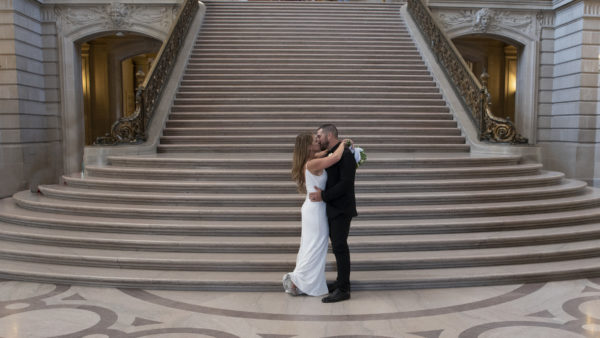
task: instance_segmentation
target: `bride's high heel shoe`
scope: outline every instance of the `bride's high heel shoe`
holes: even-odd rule
[[[296,286],[291,279],[291,277],[290,273],[288,273],[283,276],[283,281],[282,279],[283,285],[283,289],[284,287],[285,292],[293,296],[298,296],[302,294],[303,294]]]

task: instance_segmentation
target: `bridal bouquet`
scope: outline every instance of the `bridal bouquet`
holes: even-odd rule
[[[362,148],[358,147],[356,147],[348,141],[349,150],[350,149],[354,156],[356,163],[356,168],[357,168],[361,165],[367,160],[367,156],[365,152]]]

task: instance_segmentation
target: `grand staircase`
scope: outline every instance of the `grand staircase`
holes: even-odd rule
[[[281,291],[281,275],[293,270],[300,237],[300,206],[303,201],[290,178],[291,153],[296,134],[326,122],[336,123],[343,137],[351,137],[368,152],[368,162],[358,170],[356,183],[359,217],[353,221],[349,240],[352,260],[352,286],[354,290],[444,287],[528,282],[600,276],[600,194],[594,189],[518,157],[473,155],[403,21],[399,4],[308,2],[218,2],[207,2],[207,14],[174,102],[156,154],[143,156],[112,156],[107,166],[87,166],[85,175],[64,176],[61,185],[39,186],[39,193],[21,192],[0,202],[0,277],[5,279],[106,286],[208,290]],[[331,253],[328,258],[328,277],[334,277],[335,262]]]

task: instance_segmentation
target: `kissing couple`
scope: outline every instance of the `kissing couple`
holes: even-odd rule
[[[297,135],[293,155],[292,176],[298,187],[299,192],[307,195],[301,209],[301,241],[294,271],[283,276],[283,285],[286,293],[296,296],[303,294],[314,296],[328,295],[321,302],[328,303],[339,302],[350,298],[350,255],[347,241],[352,218],[357,216],[354,185],[357,161],[350,148],[352,144],[351,140],[338,141],[338,129],[332,124],[326,124],[319,127],[316,133],[308,132]],[[326,282],[325,273],[326,259],[328,248],[328,238],[330,238],[337,265],[337,279],[331,283]]]

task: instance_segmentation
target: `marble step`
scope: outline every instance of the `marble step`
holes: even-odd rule
[[[252,154],[227,156],[223,155],[207,157],[203,156],[194,157],[190,156],[163,156],[158,154],[143,156],[139,155],[133,156],[108,156],[107,161],[109,165],[119,166],[152,168],[161,167],[172,167],[180,169],[189,169],[207,167],[217,167],[234,168],[243,166],[245,168],[283,169],[291,169],[290,155],[277,156],[273,154],[267,157],[263,155]],[[520,163],[521,157],[517,155],[487,156],[473,156],[469,155],[459,156],[450,156],[446,154],[435,154],[415,156],[395,156],[391,154],[369,153],[368,166],[373,169],[412,168],[436,168],[441,167],[445,168],[460,167],[516,165]]]
[[[323,36],[307,37],[303,39],[281,36],[264,37],[260,39],[254,38],[250,38],[243,41],[234,35],[227,35],[219,32],[211,33],[204,32],[199,35],[191,52],[197,52],[205,50],[231,50],[240,51],[244,49],[239,47],[244,46],[249,50],[263,50],[267,49],[277,51],[295,50],[304,51],[310,50],[319,51],[347,51],[352,54],[354,50],[359,51],[365,51],[371,49],[372,52],[384,51],[411,52],[419,52],[416,44],[410,39],[410,35],[402,34],[404,33],[389,35],[385,40],[382,35],[376,35],[380,40],[370,40],[368,36],[357,37],[347,36],[351,39],[348,40],[340,36],[335,36],[327,37]],[[217,41],[216,37],[220,37]]]
[[[75,176],[75,177],[64,176],[63,179],[66,185],[77,188],[88,189],[147,192],[211,193],[238,194],[270,194],[293,193],[297,191],[294,183],[290,181],[275,181],[271,182],[261,181],[254,182],[250,181],[238,181],[230,182],[226,181],[190,182],[191,181],[181,182],[169,180],[149,180],[96,178]],[[559,184],[564,175],[555,171],[533,176],[523,176],[505,179],[501,181],[487,178],[479,179],[433,180],[410,181],[398,180],[388,180],[360,182],[356,182],[355,187],[356,193],[373,193],[385,191],[391,193],[428,191],[432,192],[451,191],[475,191],[497,189],[537,187],[555,185]]]
[[[115,268],[128,269],[145,269],[217,272],[227,271],[250,272],[280,272],[293,271],[296,262],[296,253],[267,254],[221,253],[217,255],[213,253],[125,251],[115,249],[107,250],[84,248],[76,249],[34,244],[27,244],[0,240],[0,259],[10,259],[24,262],[45,263],[60,265]],[[600,254],[600,239],[575,242],[527,246],[515,248],[488,248],[434,251],[398,252],[352,252],[352,271],[402,270],[448,268],[550,262],[594,257]],[[331,252],[327,256],[326,271],[335,271],[336,267],[335,258]]]
[[[103,233],[80,230],[68,230],[35,228],[1,222],[0,227],[0,240],[57,247],[111,250],[184,253],[212,253],[217,260],[220,253],[245,253],[272,254],[297,253],[300,244],[299,221],[295,227],[296,233],[291,233],[285,236],[273,236],[265,237],[259,234],[231,235],[221,236],[217,234],[199,235],[181,235],[153,233]],[[600,239],[600,223],[594,222],[578,225],[571,225],[555,227],[467,233],[380,235],[350,235],[348,241],[351,252],[358,253],[424,252],[424,254],[414,253],[413,256],[423,255],[427,256],[429,252],[445,252],[449,250],[477,250],[493,248],[510,248],[516,252],[526,251],[538,245],[561,244]]]
[[[11,280],[26,280],[32,282],[146,289],[196,290],[203,291],[240,291],[283,292],[281,282],[282,272],[216,272],[200,274],[196,271],[168,271],[98,268],[69,266],[0,260],[0,278]],[[591,278],[600,276],[600,261],[596,258],[587,258],[544,263],[518,264],[488,267],[473,267],[433,269],[372,271],[352,271],[351,280],[353,291],[472,286],[543,282],[551,280]],[[328,281],[336,278],[334,272],[327,272]]]
[[[226,2],[215,4],[205,1],[209,12],[209,18],[221,16],[234,17],[254,17],[258,15],[267,16],[288,16],[301,13],[305,13],[311,17],[328,16],[335,18],[351,17],[361,19],[368,19],[372,18],[376,20],[381,17],[390,16],[399,16],[400,4],[387,4],[384,6],[374,3],[369,4],[364,2],[359,6],[349,3],[342,5],[331,2],[310,3],[306,2],[274,2],[270,4],[263,2],[259,4],[256,2],[249,2],[245,7],[232,5]]]
[[[397,120],[453,120],[453,115],[448,112],[427,111],[417,112],[405,112],[401,110],[397,112],[333,112],[326,115],[318,112],[306,112],[302,113],[290,112],[246,112],[242,111],[238,112],[207,112],[203,113],[187,112],[173,112],[169,114],[169,121],[184,120],[235,120],[252,119],[288,121],[302,121],[305,119],[344,119],[361,120],[368,122],[374,119]],[[203,102],[212,103],[211,99],[189,99],[193,104]],[[257,99],[231,99],[230,103],[235,100],[252,102]],[[260,98],[261,101],[271,102],[275,103],[277,100]],[[425,138],[429,135],[421,135]],[[295,100],[303,100],[301,99],[292,99]],[[176,100],[180,104],[180,100]]]
[[[340,106],[347,107],[351,106],[372,107],[372,110],[377,111],[379,106],[390,107],[388,112],[411,112],[411,108],[418,112],[436,112],[436,108],[443,107],[447,109],[446,102],[440,99],[420,98],[402,98],[392,99],[370,98],[338,98],[334,97],[322,98],[270,98],[254,97],[252,98],[194,98],[190,99],[182,98],[175,99],[173,102],[173,111],[176,112],[183,107],[200,107],[204,105],[217,106],[229,106],[239,108],[236,106],[246,106],[250,107],[263,105],[265,107],[274,106],[285,107],[293,112],[294,106],[304,107],[309,106],[322,106],[326,109],[331,109],[331,106]],[[418,115],[412,119],[425,118],[432,118],[428,113],[421,116]],[[392,116],[392,118],[402,118],[399,116]],[[301,112],[307,112],[304,108]],[[364,109],[365,113],[370,110]],[[267,111],[274,111],[263,108]],[[336,108],[332,111],[339,111]]]
[[[397,86],[399,91],[404,87],[435,87],[435,82],[427,79],[374,79],[376,80],[366,79],[362,80],[358,78],[345,79],[333,79],[329,78],[319,79],[310,78],[304,79],[291,79],[287,78],[277,79],[272,78],[258,79],[243,79],[235,78],[233,79],[219,79],[183,80],[180,83],[181,86],[204,86],[243,85],[262,86],[288,86],[292,85],[307,86],[327,86],[331,87],[346,86],[354,87],[361,86],[368,90],[370,86],[378,87],[383,86]],[[311,62],[308,58],[306,61]],[[272,64],[275,66],[275,62]]]
[[[241,181],[290,181],[290,171],[283,169],[259,169],[241,168],[225,169],[221,168],[191,169],[165,168],[142,168],[88,165],[85,170],[90,177],[103,177],[124,179],[129,178],[135,179],[182,180],[190,180],[201,181],[212,180]],[[505,176],[528,176],[540,173],[541,165],[537,163],[527,163],[525,164],[476,167],[438,168],[418,168],[370,169],[366,167],[356,171],[356,182],[375,180],[375,181],[401,179],[408,180],[486,178],[501,179]]]
[[[166,123],[166,128],[205,128],[209,127],[218,128],[245,127],[243,128],[266,127],[295,127],[298,132],[308,129],[315,129],[319,122],[312,119],[294,119],[290,118],[270,119],[249,119],[234,119],[222,120],[218,119],[206,120],[187,120],[183,121],[169,120]],[[457,128],[457,123],[453,120],[437,120],[419,119],[405,120],[383,119],[372,119],[367,121],[355,119],[324,118],[327,122],[335,124],[339,130],[345,131],[348,128],[359,128],[357,129],[370,128],[365,130],[372,130],[376,128],[380,125],[385,125],[387,129],[391,127],[400,128],[406,127],[421,128]],[[206,105],[198,106],[178,107],[172,111],[181,112],[185,111],[198,112],[203,110],[210,111],[223,111],[230,112],[234,110],[241,111],[251,111],[254,109],[258,111],[263,111],[267,110],[276,111],[281,111],[281,107],[269,105],[249,107],[244,105],[234,106],[217,106]],[[331,108],[339,111],[349,107],[343,106],[331,106]],[[306,106],[306,111],[314,111],[313,106]],[[438,111],[444,111],[447,107],[438,107]],[[357,111],[359,107],[349,105]],[[294,106],[293,110],[297,111],[299,106]]]
[[[252,135],[247,136],[164,136],[160,138],[161,145],[200,144],[246,144],[250,145],[257,144],[266,144],[271,145],[276,144],[278,139],[282,142],[293,143],[296,136],[278,135],[261,136],[260,139]],[[465,137],[461,136],[416,136],[412,135],[406,136],[371,136],[355,135],[352,138],[356,145],[369,144],[375,144],[379,142],[387,144],[465,144]],[[273,146],[274,151],[278,149],[278,146]],[[289,149],[293,151],[293,147]]]
[[[416,58],[420,56],[419,51],[403,50],[380,50],[342,49],[328,49],[324,50],[316,49],[290,50],[292,49],[268,50],[260,49],[256,50],[250,48],[243,50],[215,50],[197,49],[191,52],[190,59],[207,57],[210,58],[222,58],[226,59],[239,58],[245,60],[250,60],[256,58],[307,58],[314,57],[329,58],[360,59],[370,57],[377,58],[396,58],[400,59],[407,58]],[[364,78],[359,74],[348,74],[349,77]],[[410,75],[405,77],[410,79]]]
[[[398,14],[385,16],[379,15],[376,17],[366,17],[357,15],[353,16],[322,15],[314,17],[313,13],[306,15],[302,15],[302,13],[290,13],[286,15],[273,14],[269,16],[264,15],[260,16],[247,16],[241,17],[218,15],[209,15],[203,23],[203,27],[211,27],[242,26],[255,27],[272,26],[295,27],[311,26],[315,27],[324,26],[343,26],[360,28],[379,27],[387,27],[394,28],[401,27],[401,32],[407,32],[405,23]]]
[[[330,2],[285,2],[263,1],[242,2],[230,1],[215,1],[207,0],[205,2],[210,10],[232,10],[239,12],[253,11],[259,9],[262,13],[266,13],[262,10],[268,9],[268,14],[278,9],[284,12],[294,9],[296,11],[300,9],[305,10],[310,9],[320,11],[332,10],[336,13],[339,11],[357,11],[360,13],[375,11],[381,11],[385,12],[398,10],[404,1],[394,1],[394,3],[387,3],[363,2],[359,3],[349,2],[342,3]]]
[[[242,75],[246,76],[251,75],[274,75],[286,73],[292,75],[304,74],[305,75],[344,75],[353,72],[363,76],[395,75],[422,76],[431,75],[427,69],[417,69],[423,67],[406,67],[409,69],[387,69],[383,68],[367,69],[356,69],[348,68],[326,69],[313,67],[312,69],[304,69],[301,67],[294,68],[290,67],[266,68],[251,68],[247,67],[229,68],[224,68],[210,67],[194,65],[187,68],[185,74],[188,75]],[[338,95],[342,95],[345,93],[335,92],[325,92],[313,90],[313,92],[307,93],[317,97],[321,96]],[[393,93],[400,97],[408,95],[404,92]],[[383,92],[378,94],[391,96],[390,93]],[[294,93],[289,94],[293,94],[308,95],[305,93]],[[378,93],[372,93],[374,96]]]
[[[214,33],[207,35],[200,33],[196,39],[195,47],[204,44],[213,44],[219,46],[222,44],[233,45],[239,44],[244,45],[253,44],[251,45],[274,44],[281,46],[290,45],[294,46],[313,45],[330,45],[334,46],[341,45],[364,45],[399,46],[417,46],[409,34],[398,34],[387,36],[378,35],[376,36],[342,36],[342,34],[324,35],[297,34],[293,36],[285,35],[279,35],[267,36],[264,34],[253,36],[240,36],[228,34],[222,34]]]
[[[310,11],[305,10],[301,12],[296,11],[291,11],[287,8],[276,9],[272,7],[268,12],[253,10],[224,10],[210,7],[210,14],[205,18],[205,22],[247,22],[251,23],[256,22],[269,22],[273,21],[280,22],[294,22],[289,20],[310,20],[314,23],[325,22],[342,22],[346,23],[359,22],[365,23],[372,22],[400,22],[404,23],[403,19],[399,14],[399,8],[392,12],[386,11],[373,11],[366,9],[359,14],[346,11],[342,8],[338,8],[334,10],[329,10],[325,8],[321,8]]]
[[[394,18],[398,20],[402,20],[400,13],[400,7],[371,7],[333,6],[329,7],[322,4],[316,6],[294,7],[291,2],[286,2],[286,7],[266,6],[258,6],[251,8],[246,8],[208,5],[207,10],[208,14],[207,19],[222,17],[234,19],[239,18],[253,18],[262,16],[275,17],[282,17],[290,16],[297,17],[302,16],[310,18],[315,18],[324,17],[330,19],[372,20],[377,21],[381,19]]]
[[[454,125],[446,127],[390,127],[346,126],[339,132],[349,137],[361,133],[370,133],[385,136],[418,135],[461,135],[461,130]],[[221,127],[217,128],[205,127],[167,127],[163,129],[163,135],[168,136],[221,135],[227,135],[231,136],[238,135],[249,135],[262,136],[267,134],[274,129],[267,127],[254,126],[248,127],[240,126],[238,127]],[[315,126],[310,126],[300,127],[278,126],[277,131],[296,135],[303,131],[310,130],[314,130]]]
[[[202,101],[194,99],[182,104],[180,100],[172,106],[171,112],[178,113],[184,112],[193,113],[246,113],[251,116],[251,113],[280,113],[280,118],[253,118],[200,120],[201,126],[257,126],[262,123],[266,125],[281,124],[285,125],[294,124],[305,125],[310,124],[315,126],[315,119],[305,118],[298,118],[304,115],[321,114],[321,120],[334,121],[342,128],[350,127],[359,124],[366,127],[374,127],[378,125],[401,127],[441,127],[456,126],[456,122],[445,122],[431,121],[430,114],[437,113],[448,113],[449,109],[443,101],[433,100],[426,100],[417,105],[417,100],[405,100],[408,102],[389,102],[393,100],[380,101],[374,100],[375,104],[370,104],[370,101],[357,100],[356,104],[348,102],[342,104],[343,99],[337,103],[333,100],[307,100],[297,99],[285,100],[259,99],[221,100],[217,102],[211,99]],[[350,117],[342,119],[338,115],[345,113],[361,113],[375,115],[380,112],[411,112],[421,113],[410,119],[382,118],[360,119]],[[175,126],[179,121],[169,120],[166,127]]]
[[[372,86],[368,87],[358,86],[330,86],[290,85],[266,85],[240,84],[228,86],[222,85],[183,85],[178,88],[178,93],[184,94],[189,94],[206,92],[225,93],[241,93],[254,92],[267,94],[271,93],[276,94],[282,93],[303,95],[302,93],[318,91],[323,92],[350,93],[359,95],[372,93],[377,96],[380,93],[395,94],[399,93],[416,94],[438,94],[439,90],[434,83],[428,83],[424,82],[422,86],[417,87],[411,86],[407,86],[400,88],[397,86]]]
[[[442,96],[439,92],[434,90],[428,91],[398,92],[364,93],[348,91],[344,92],[311,92],[305,91],[291,92],[286,90],[272,91],[265,88],[257,88],[253,91],[179,91],[176,95],[176,99],[248,99],[258,98],[267,99],[325,99],[333,97],[340,99],[345,98],[363,99],[361,98],[373,99],[377,98],[382,99],[414,99],[441,100]],[[346,115],[352,113],[342,113]]]
[[[283,207],[266,205],[258,207],[239,207],[233,208],[225,206],[194,207],[177,205],[163,206],[132,205],[120,203],[98,203],[75,201],[67,202],[46,197],[40,194],[34,194],[28,191],[16,193],[13,197],[18,205],[24,209],[62,214],[99,216],[119,218],[138,218],[216,220],[224,221],[247,220],[251,221],[262,220],[273,220],[292,221],[300,219],[299,205],[295,207]],[[538,200],[485,203],[473,203],[433,205],[362,206],[358,206],[359,220],[382,220],[460,217],[493,216],[539,213],[554,211],[563,211],[590,208],[600,205],[600,193],[588,188],[581,194],[567,197]]]
[[[158,234],[172,236],[198,236],[260,237],[300,236],[300,221],[270,221],[266,220],[214,221],[128,218],[115,219],[85,215],[53,215],[43,212],[21,209],[12,197],[0,201],[0,221],[29,228],[32,233],[56,235],[56,231],[111,233],[119,235],[130,234],[135,238],[141,234],[147,236]],[[351,236],[435,234],[439,235],[464,233],[499,232],[514,230],[543,229],[547,231],[552,228],[561,227],[573,230],[576,225],[596,224],[600,216],[600,206],[585,209],[566,211],[550,211],[538,214],[505,215],[500,218],[495,216],[465,217],[459,218],[418,219],[370,220],[353,219],[350,232]],[[88,237],[97,237],[91,233]],[[72,237],[73,233],[64,234]],[[18,232],[24,232],[21,227]]]
[[[218,81],[270,81],[274,80],[297,81],[317,81],[321,80],[328,81],[380,81],[384,82],[388,81],[433,81],[433,78],[428,74],[299,74],[289,73],[267,74],[184,74],[183,79],[186,83],[193,81],[205,82],[210,83]],[[403,102],[399,98],[397,102]]]
[[[388,13],[372,13],[367,10],[363,15],[358,13],[354,14],[342,11],[343,15],[336,11],[321,11],[317,12],[296,10],[292,11],[276,11],[262,12],[254,11],[254,15],[247,12],[239,13],[232,16],[232,12],[226,13],[222,11],[214,11],[211,7],[210,12],[203,23],[208,24],[224,24],[228,23],[247,24],[253,24],[257,23],[264,24],[274,23],[281,24],[286,24],[293,26],[304,23],[312,25],[327,24],[335,24],[356,25],[356,27],[361,27],[366,24],[406,24],[400,15],[399,11],[395,10]]]
[[[337,34],[344,36],[364,36],[379,35],[386,36],[390,35],[399,36],[408,36],[408,33],[403,29],[405,25],[370,25],[366,27],[356,27],[348,25],[339,25],[329,24],[315,25],[303,24],[294,26],[288,25],[275,24],[271,25],[267,24],[263,25],[259,24],[247,25],[215,25],[203,26],[200,36],[216,33],[220,35],[224,34],[239,35],[266,33],[270,36],[283,33],[288,34],[323,34],[325,31],[329,36]],[[389,32],[398,30],[397,34]]]
[[[198,40],[192,52],[215,51],[245,51],[249,50],[260,51],[307,51],[312,50],[316,51],[323,50],[346,50],[353,49],[359,51],[389,51],[400,52],[404,51],[411,52],[418,52],[418,49],[414,43],[409,41],[405,42],[369,42],[357,40],[351,42],[330,40],[329,41],[315,40],[301,41],[297,42],[289,40],[280,40],[275,43],[268,40],[247,40],[243,43],[240,41],[222,39],[224,40],[217,42]]]
[[[191,193],[147,192],[142,195],[136,191],[126,192],[117,190],[113,191],[86,189],[76,188],[62,185],[46,185],[37,187],[45,197],[63,200],[84,201],[106,203],[119,203],[135,205],[180,205],[203,206],[258,207],[266,205],[291,207],[298,206],[305,200],[305,196],[299,194],[294,191],[287,193],[258,194],[250,192],[245,194],[209,193]],[[567,180],[562,184],[554,186],[483,191],[441,192],[396,193],[388,192],[384,189],[378,193],[362,193],[356,195],[357,204],[364,207],[373,206],[414,205],[432,204],[441,205],[459,203],[489,203],[494,202],[544,199],[571,196],[581,193],[586,186],[586,182]]]
[[[314,13],[298,12],[294,12],[284,16],[274,13],[269,16],[247,16],[243,17],[225,16],[218,16],[208,15],[204,21],[202,28],[215,27],[227,27],[231,25],[236,26],[259,27],[279,26],[288,27],[336,27],[340,26],[356,28],[388,27],[392,28],[399,27],[403,28],[402,32],[407,32],[405,23],[401,18],[399,14],[385,16],[379,15],[375,17],[365,17],[360,15],[348,16],[338,16],[334,13],[327,15],[314,16]]]
[[[275,152],[292,153],[294,146],[288,145],[274,146],[270,144],[251,144],[245,143],[241,144],[231,143],[214,143],[210,144],[195,143],[191,144],[160,144],[157,148],[157,153],[224,153],[255,152]],[[392,144],[362,144],[365,148],[374,151],[401,152],[470,152],[470,146],[465,144],[438,144],[434,143],[428,144],[419,144],[396,143]]]
[[[241,60],[238,58],[218,58],[214,57],[192,58],[188,59],[188,64],[193,66],[205,64],[224,63],[237,63],[241,65],[256,64],[263,64],[269,67],[279,67],[286,64],[303,64],[309,67],[313,66],[320,67],[332,65],[345,65],[352,64],[361,67],[388,66],[403,65],[416,65],[420,66],[424,65],[424,61],[420,58],[382,58],[376,59],[368,57],[366,58],[351,58],[341,57],[337,58],[305,57],[299,58],[284,58],[280,57],[276,58],[269,58],[265,57],[259,58],[255,58],[251,60]],[[338,83],[343,84],[348,81]],[[319,83],[314,83],[314,85],[319,85]]]

